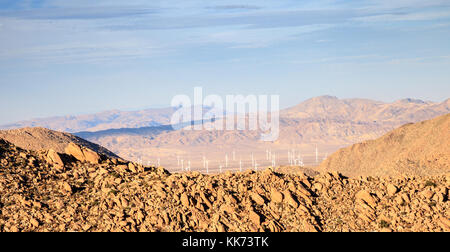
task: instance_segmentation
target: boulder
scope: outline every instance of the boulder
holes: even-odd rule
[[[255,225],[260,226],[261,224],[261,219],[260,215],[253,211],[250,211],[249,216],[250,221],[254,223]]]
[[[56,167],[58,167],[60,168],[64,166],[64,164],[60,156],[57,152],[52,149],[50,149],[47,153],[47,159],[49,162],[50,163]]]
[[[83,152],[85,159],[85,161],[95,164],[98,164],[100,162],[100,158],[99,154],[89,149],[85,148],[84,147]]]
[[[444,217],[442,217],[438,220],[440,221],[438,222],[440,225],[446,232],[450,231],[450,220]]]
[[[251,197],[253,201],[259,205],[264,205],[265,203],[265,202],[264,198],[259,195],[260,194],[255,193],[251,193]]]
[[[76,159],[81,162],[89,162],[93,164],[99,164],[99,163],[101,159],[100,155],[94,151],[90,149],[81,147],[74,143],[70,143],[65,149],[65,153],[72,156]]]
[[[79,146],[74,143],[70,143],[65,149],[65,153],[72,156],[76,159],[82,162],[84,162],[86,159],[84,155],[82,150],[81,150],[80,146]]]
[[[72,193],[72,188],[70,184],[66,182],[63,182],[61,186],[62,187],[62,191],[65,193],[70,194]]]
[[[398,192],[398,188],[394,185],[393,184],[389,184],[388,186],[387,184],[387,192],[389,196],[393,196]]]
[[[271,198],[274,203],[282,203],[282,202],[284,198],[283,194],[276,189],[274,187],[271,191]]]
[[[188,195],[185,193],[183,193],[180,198],[180,200],[183,206],[185,207],[189,207],[190,205],[190,203]]]
[[[128,165],[128,169],[132,172],[136,173],[137,171],[136,166],[132,163],[130,162]]]
[[[284,196],[286,203],[287,203],[291,206],[295,208],[298,208],[299,204],[298,203],[294,198],[294,197],[290,191],[288,190],[284,192]]]
[[[371,207],[374,208],[376,207],[377,203],[376,199],[368,192],[364,190],[362,190],[355,195],[356,199],[361,201],[365,203]]]

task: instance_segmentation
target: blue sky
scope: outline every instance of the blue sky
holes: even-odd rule
[[[313,0],[309,1],[291,0],[255,0],[251,1],[223,0],[218,1],[162,0],[99,1],[83,0],[0,0],[0,124],[38,117],[98,112],[111,109],[134,109],[167,106],[175,94],[192,94],[194,86],[202,86],[207,94],[280,94],[283,107],[294,105],[310,97],[328,94],[344,98],[358,97],[386,101],[391,101],[407,97],[438,101],[448,99],[450,91],[450,2],[446,0],[369,0],[351,1]]]

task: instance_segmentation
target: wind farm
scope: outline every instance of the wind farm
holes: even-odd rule
[[[161,162],[161,157],[155,156],[147,160],[137,158],[139,164],[151,166],[164,167],[172,172],[192,172],[194,171],[209,174],[228,172],[240,172],[248,170],[258,171],[267,167],[271,167],[275,169],[278,167],[298,167],[299,169],[307,167],[312,168],[319,166],[321,162],[327,158],[327,153],[320,153],[319,149],[309,152],[303,153],[299,150],[294,149],[274,151],[270,149],[255,151],[246,153],[241,151],[236,156],[236,150],[232,150],[228,153],[217,153],[209,152],[207,155],[196,152],[180,155],[174,155],[163,158],[164,162]],[[222,154],[223,158],[219,159]],[[234,158],[229,158],[234,156]]]

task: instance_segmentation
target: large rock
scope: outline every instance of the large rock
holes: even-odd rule
[[[271,198],[274,203],[282,203],[282,202],[284,198],[283,194],[276,189],[274,188],[272,188],[271,193]]]
[[[180,198],[180,200],[183,206],[185,207],[189,207],[190,205],[190,203],[188,195],[185,193],[183,193]]]
[[[373,208],[375,208],[377,204],[377,201],[368,191],[362,190],[355,195],[356,199],[366,203],[368,205]]]
[[[89,162],[94,164],[98,164],[100,162],[101,158],[99,154],[94,151],[87,148],[81,147],[77,145],[74,143],[70,143],[65,149],[66,154],[73,156],[73,157],[82,162]]]
[[[80,146],[79,146],[74,143],[69,143],[69,144],[65,149],[65,153],[72,156],[78,160],[83,162],[85,161],[85,157],[82,150],[81,150]]]
[[[438,222],[440,225],[446,232],[450,231],[450,220],[444,217],[442,217],[438,220],[440,221]]]
[[[259,205],[264,205],[265,203],[265,202],[264,198],[259,195],[260,194],[255,193],[251,193],[251,197],[253,201]]]
[[[89,149],[85,148],[84,147],[83,152],[85,159],[85,161],[95,164],[98,164],[100,162],[100,158],[99,154]]]
[[[284,196],[286,203],[287,203],[291,206],[295,208],[298,208],[299,204],[292,194],[289,190],[288,190],[284,192]]]
[[[250,211],[249,216],[250,221],[252,222],[259,227],[261,224],[261,219],[260,215],[253,211]]]
[[[48,162],[55,166],[56,167],[61,168],[65,165],[64,164],[60,156],[57,152],[52,149],[50,149],[47,153],[47,158]]]
[[[389,196],[393,196],[398,192],[398,188],[394,185],[392,184],[388,184],[387,187],[387,192]]]

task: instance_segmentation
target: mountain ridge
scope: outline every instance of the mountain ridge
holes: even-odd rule
[[[26,128],[10,130],[0,130],[0,139],[3,139],[23,149],[35,151],[39,151],[43,150],[47,151],[51,149],[57,152],[64,153],[68,144],[73,143],[77,144],[109,157],[117,158],[118,156],[104,147],[68,133],[51,130],[39,127],[33,128]]]
[[[0,126],[0,129],[9,129],[31,127],[41,127],[71,133],[83,131],[97,131],[118,128],[134,128],[148,126],[156,126],[170,123],[170,116],[176,110],[173,108],[162,108],[160,109],[150,109],[134,111],[129,111],[111,110],[92,114],[88,114],[76,116],[60,116],[35,119],[8,124]]]
[[[41,127],[70,133],[83,132],[93,132],[111,129],[134,128],[150,127],[170,124],[171,115],[176,111],[176,108],[168,107],[132,111],[110,110],[92,114],[88,114],[73,116],[59,116],[33,119],[4,125],[0,125],[0,129],[10,129],[30,127]],[[352,105],[370,114],[375,107],[380,107],[398,104],[415,104],[415,106],[420,106],[446,104],[447,108],[450,107],[450,98],[441,103],[437,102],[427,102],[411,98],[402,99],[390,103],[360,98],[340,99],[334,96],[327,95],[310,98],[292,107],[287,108],[280,111],[282,117],[302,118],[315,117],[319,117],[336,118],[333,114],[344,113],[346,119],[353,115],[355,109],[351,109]],[[331,108],[332,113],[328,113],[313,111],[314,106],[321,108]],[[338,111],[334,110],[335,105],[346,106],[348,110]],[[354,120],[360,120],[364,117],[359,113]],[[343,118],[342,114],[336,117]]]
[[[223,165],[226,154],[239,153],[237,159],[241,158],[249,164],[252,154],[256,160],[266,160],[266,150],[271,150],[277,155],[279,164],[286,164],[288,159],[287,152],[295,149],[303,154],[309,165],[316,165],[330,153],[334,152],[340,148],[364,141],[377,138],[390,131],[404,124],[417,122],[433,118],[443,114],[450,113],[450,100],[439,103],[420,101],[410,98],[388,103],[356,98],[350,99],[341,99],[331,96],[313,97],[293,107],[280,111],[280,136],[276,142],[260,142],[260,131],[239,130],[229,131],[205,130],[197,131],[175,130],[167,122],[170,118],[169,114],[162,116],[166,122],[160,121],[158,125],[139,127],[106,129],[92,132],[88,131],[75,132],[74,135],[105,147],[123,158],[134,161],[151,162],[155,163],[159,160],[170,160],[163,164],[169,169],[180,168],[178,157],[192,161],[192,167],[203,168],[202,156],[207,156],[213,162],[216,167]],[[317,158],[313,157],[317,145],[321,155]],[[131,122],[147,121],[152,118],[139,118]],[[271,165],[269,160],[261,165]],[[233,164],[235,168],[240,164]]]
[[[377,139],[363,142],[341,149],[332,155],[320,165],[320,169],[328,171],[337,171],[347,176],[384,176],[407,175],[438,175],[450,172],[449,162],[450,164],[450,113],[433,119],[412,124],[406,124],[392,131]]]
[[[130,160],[154,160],[158,158],[168,158],[175,160],[173,156],[167,157],[168,153],[177,153],[191,158],[200,159],[195,153],[208,153],[219,158],[225,156],[225,152],[230,152],[234,149],[248,159],[252,154],[248,150],[253,149],[255,153],[261,153],[254,158],[265,160],[266,149],[271,149],[281,155],[282,161],[287,159],[286,154],[288,150],[299,147],[304,154],[313,155],[315,144],[318,146],[323,155],[334,152],[340,148],[363,141],[376,138],[408,122],[416,122],[429,119],[450,112],[448,104],[444,103],[432,103],[412,101],[411,99],[390,104],[361,99],[355,99],[341,100],[335,97],[326,96],[313,98],[302,103],[295,107],[283,110],[280,116],[280,136],[278,140],[272,143],[263,143],[258,140],[261,132],[248,130],[240,131],[214,131],[205,130],[199,131],[171,130],[170,125],[132,129],[111,130],[96,132],[81,132],[75,134],[88,140],[102,145]],[[165,150],[163,154],[153,154],[159,152],[158,148]],[[174,165],[167,164],[171,169]]]

